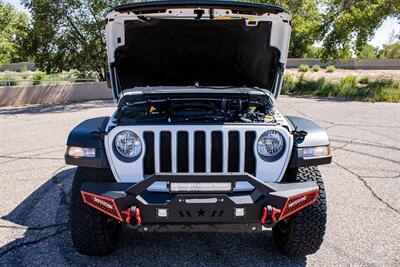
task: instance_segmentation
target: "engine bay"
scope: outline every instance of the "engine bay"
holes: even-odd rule
[[[186,94],[178,95],[160,97],[150,96],[140,100],[128,101],[121,105],[114,117],[118,124],[127,125],[145,123],[181,123],[190,122],[199,123],[203,122],[210,123],[277,123],[274,117],[275,111],[274,106],[267,95],[254,97],[247,95],[236,94],[216,95],[214,96],[198,94],[188,95]]]

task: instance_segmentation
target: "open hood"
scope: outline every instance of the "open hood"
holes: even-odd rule
[[[286,62],[290,36],[290,17],[285,10],[274,6],[248,3],[217,1],[165,1],[157,2],[138,3],[120,6],[110,11],[107,16],[107,28],[106,26],[108,54],[115,96],[117,97],[125,90],[137,87],[172,86],[218,86],[257,87],[270,90],[277,96],[280,90],[283,72]]]

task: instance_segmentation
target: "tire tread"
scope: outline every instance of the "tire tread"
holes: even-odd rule
[[[273,236],[280,250],[289,256],[303,256],[313,254],[317,252],[322,244],[326,229],[327,215],[326,194],[323,180],[321,174],[316,166],[299,168],[297,174],[292,179],[297,182],[315,181],[318,185],[320,190],[319,195],[315,203],[290,216],[289,223],[289,230],[286,234],[281,233],[277,226],[273,226]]]
[[[83,182],[110,182],[115,181],[110,170],[106,169],[99,169],[78,167],[74,179],[71,192],[69,215],[70,221],[69,219],[72,241],[77,251],[83,254],[93,256],[105,256],[111,254],[115,249],[118,239],[118,235],[111,235],[107,229],[104,221],[105,215],[99,211],[85,204],[82,199],[80,190]]]

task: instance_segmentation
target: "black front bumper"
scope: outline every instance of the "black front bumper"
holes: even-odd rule
[[[191,230],[193,226],[207,225],[217,229],[224,225],[244,225],[253,226],[270,225],[289,216],[295,212],[315,202],[319,191],[318,185],[314,182],[282,183],[265,183],[248,174],[230,174],[206,175],[198,174],[194,175],[182,174],[169,174],[167,175],[154,175],[136,184],[122,183],[83,183],[81,190],[83,199],[85,203],[107,214],[116,219],[131,225],[142,225],[149,229],[165,229],[166,227]],[[240,182],[248,182],[254,189],[247,192],[233,192],[216,193],[200,192],[185,193],[151,192],[147,190],[154,182],[181,183],[217,183],[230,182],[234,184]]]

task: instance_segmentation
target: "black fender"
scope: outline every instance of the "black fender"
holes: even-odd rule
[[[286,116],[286,118],[291,125],[294,135],[301,133],[294,140],[294,145],[290,163],[289,164],[289,168],[295,168],[309,166],[314,166],[328,164],[332,163],[332,155],[323,158],[309,159],[303,159],[303,149],[309,147],[330,146],[330,141],[326,131],[314,122],[308,119],[300,117],[292,116]]]
[[[106,154],[104,146],[104,138],[103,138],[106,126],[110,118],[111,117],[100,117],[96,118],[90,119],[84,121],[75,127],[70,133],[67,142],[67,146],[71,147],[96,148],[96,158],[73,158],[65,154],[65,160],[66,164],[84,167],[99,168],[110,168],[108,160]]]

